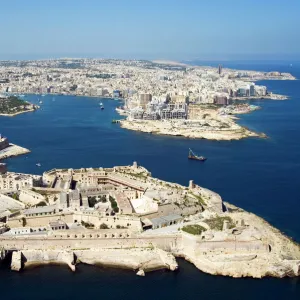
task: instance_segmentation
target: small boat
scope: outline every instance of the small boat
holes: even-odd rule
[[[199,156],[197,155],[189,148],[188,160],[189,159],[203,161],[203,162],[207,160],[208,159],[203,156]]]
[[[101,102],[98,104],[100,105],[100,109],[103,110],[104,108],[103,103]]]
[[[36,163],[37,168],[38,167],[41,167],[41,164],[40,163]]]

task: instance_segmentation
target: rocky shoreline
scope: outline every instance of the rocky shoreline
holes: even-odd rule
[[[53,264],[66,265],[73,271],[77,270],[75,266],[81,263],[91,265],[114,268],[129,269],[137,272],[137,275],[144,276],[146,272],[163,269],[168,269],[172,271],[177,269],[178,265],[173,255],[157,248],[136,248],[134,249],[109,249],[62,251],[46,250],[30,250],[16,251],[12,253],[11,268],[14,271],[19,271],[41,265]]]
[[[0,117],[1,116],[13,117],[24,113],[36,111],[37,108],[40,108],[38,107],[36,108],[35,108],[27,110],[17,112],[10,114],[6,114],[0,113]]]
[[[27,149],[14,144],[10,143],[8,148],[4,148],[6,149],[0,151],[0,160],[2,160],[6,159],[10,157],[13,157],[25,154],[30,153],[30,150]]]
[[[244,138],[253,137],[265,138],[267,136],[262,133],[257,133],[249,130],[237,124],[232,121],[229,128],[221,129],[210,127],[205,128],[201,127],[193,126],[193,123],[197,124],[199,120],[188,120],[187,122],[179,121],[170,121],[166,122],[162,121],[136,120],[120,120],[120,126],[123,128],[136,131],[152,134],[175,136],[180,136],[193,139],[204,139],[215,140],[219,141],[224,140],[228,141],[231,140],[239,140]],[[190,125],[185,125],[184,123],[188,124]]]

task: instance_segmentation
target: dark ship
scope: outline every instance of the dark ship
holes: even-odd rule
[[[197,155],[189,148],[188,160],[189,159],[201,161],[205,162],[204,161],[208,158],[206,158],[203,156],[199,156]]]

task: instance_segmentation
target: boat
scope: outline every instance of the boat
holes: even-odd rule
[[[100,105],[100,109],[103,110],[104,108],[103,103],[101,102],[98,104]]]
[[[44,102],[40,101],[38,102],[41,104]]]
[[[41,164],[40,163],[36,163],[37,168],[38,167],[41,167]]]
[[[189,159],[203,161],[203,162],[207,160],[208,159],[203,156],[199,156],[197,155],[189,148],[188,160]]]

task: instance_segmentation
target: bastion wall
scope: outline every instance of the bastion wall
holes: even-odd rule
[[[102,249],[146,248],[151,247],[156,247],[166,251],[171,251],[181,247],[181,237],[179,236],[144,237],[140,238],[136,237],[117,237],[117,233],[110,233],[110,237],[101,237],[97,238],[95,234],[91,238],[89,234],[83,234],[77,235],[77,238],[74,237],[76,234],[69,237],[57,235],[58,236],[39,236],[11,238],[5,237],[0,237],[0,248],[2,247],[7,250],[51,250],[71,250]]]

